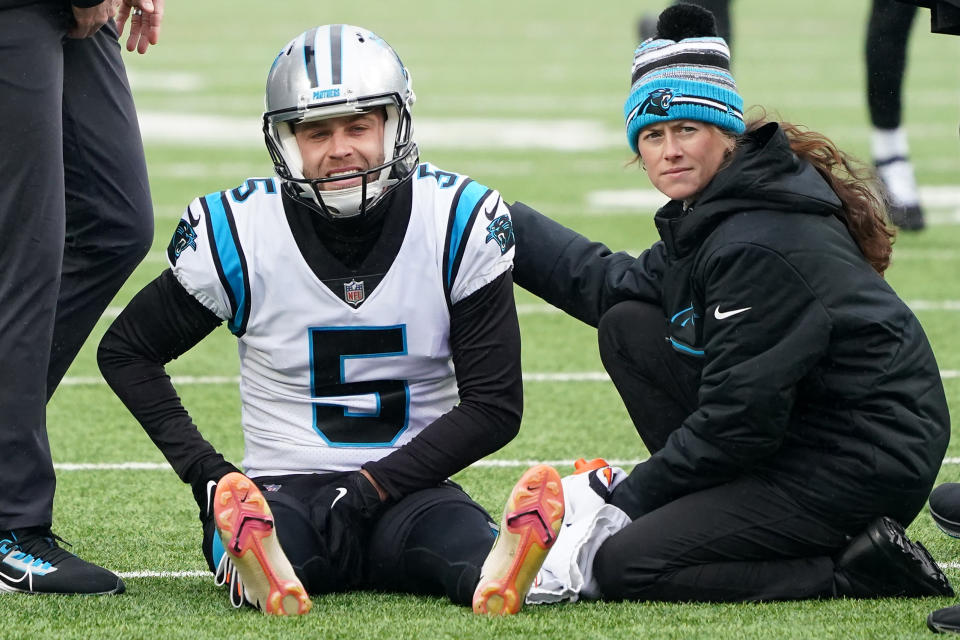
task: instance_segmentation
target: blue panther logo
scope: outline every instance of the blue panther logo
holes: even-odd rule
[[[175,231],[167,250],[167,254],[171,264],[175,266],[178,259],[183,252],[189,247],[195,251],[197,250],[196,241],[197,235],[195,229],[185,220],[181,219]]]
[[[651,92],[641,104],[639,108],[641,114],[650,114],[660,116],[667,116],[673,99],[676,97],[672,89],[665,89],[661,88]]]
[[[492,221],[486,228],[488,234],[484,243],[488,243],[492,240],[496,241],[499,246],[502,255],[515,245],[515,238],[511,218],[507,215],[501,215]]]

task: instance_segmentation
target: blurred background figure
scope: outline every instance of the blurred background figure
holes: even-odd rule
[[[726,41],[730,49],[732,49],[732,34],[729,10],[730,0],[675,0],[673,4],[683,3],[696,5],[706,9],[713,13],[716,23],[718,35]],[[645,13],[638,22],[637,29],[640,42],[654,36],[657,24],[657,15],[650,13]]]
[[[931,32],[943,34],[960,35],[960,0],[897,0],[900,2],[931,9]]]
[[[913,231],[923,229],[925,224],[913,167],[909,159],[907,133],[902,124],[902,89],[906,63],[908,38],[917,7],[894,0],[873,0],[866,35],[866,54],[867,98],[872,129],[871,138],[872,158],[889,200],[890,220],[902,230]]]

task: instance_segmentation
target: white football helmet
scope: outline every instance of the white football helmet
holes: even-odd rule
[[[297,36],[280,51],[269,72],[266,87],[263,129],[267,147],[287,193],[331,218],[345,218],[362,214],[411,176],[419,161],[418,149],[413,139],[411,108],[415,100],[410,76],[397,54],[386,42],[370,31],[356,26],[337,24],[315,27]],[[294,133],[294,125],[303,122],[364,112],[383,106],[386,113],[384,129],[384,160],[382,164],[360,172],[328,178],[309,179],[304,177],[302,159]],[[361,177],[361,183],[354,187],[323,191],[321,184]]]

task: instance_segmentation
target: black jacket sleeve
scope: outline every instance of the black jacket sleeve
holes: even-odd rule
[[[634,519],[682,496],[730,481],[778,452],[789,424],[798,382],[827,352],[832,323],[827,311],[804,280],[782,256],[762,246],[743,243],[725,246],[710,256],[694,274],[694,280],[703,285],[705,361],[701,376],[697,409],[670,435],[664,448],[634,468],[627,480],[618,486],[611,501]]]
[[[139,422],[182,480],[195,486],[209,480],[216,480],[237,468],[225,460],[200,433],[182,404],[164,368],[165,364],[186,352],[223,322],[187,292],[168,269],[138,293],[114,322],[101,340],[98,352],[98,363],[106,381]]]
[[[662,243],[657,243],[636,258],[624,252],[612,253],[604,244],[593,242],[520,202],[510,206],[517,243],[514,271],[515,283],[556,307],[595,328],[604,312],[619,302],[633,298],[660,305],[661,283],[665,266],[665,255]]]
[[[380,460],[362,465],[393,499],[397,499],[413,491],[433,486],[507,444],[518,433],[523,405],[519,327],[514,300],[511,275],[509,271],[454,305],[451,310],[451,331],[452,354],[459,391],[460,404],[430,424],[413,440]]]

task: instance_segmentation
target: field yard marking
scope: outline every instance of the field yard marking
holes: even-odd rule
[[[418,117],[416,121],[416,141],[423,150],[452,149],[456,150],[501,149],[527,150],[542,149],[565,152],[593,151],[603,148],[621,149],[624,145],[622,130],[608,127],[600,120],[581,118],[443,118]],[[264,140],[259,117],[217,116],[211,114],[140,111],[138,115],[142,136],[146,143],[198,147],[208,146],[242,148],[263,148]]]
[[[585,199],[584,213],[591,215],[602,215],[606,213],[629,211],[652,214],[667,202],[667,198],[656,189],[607,189],[588,192]],[[960,224],[960,186],[923,186],[919,188],[921,204],[926,208],[925,219],[929,226],[943,226]],[[549,212],[549,208],[544,209]]]
[[[54,463],[55,470],[59,472],[90,471],[126,471],[130,470],[141,471],[173,471],[168,463],[150,462],[85,463],[77,463],[65,462],[63,463]],[[574,460],[509,459],[485,459],[474,462],[470,467],[479,468],[525,468],[539,464],[547,464],[553,466],[570,467],[574,466]],[[643,462],[647,458],[616,459],[608,458],[607,462],[612,465],[627,468]],[[943,459],[943,465],[960,465],[960,457],[948,457]]]
[[[189,571],[172,571],[140,570],[142,571],[120,572],[115,572],[117,576],[123,579],[152,578],[164,579],[203,578],[213,578],[213,575],[208,571],[201,571],[197,570]],[[954,562],[937,562],[941,569],[960,569],[960,563]]]
[[[960,260],[960,250],[942,249],[914,249],[894,248],[893,260],[926,260],[941,261]],[[142,263],[168,265],[166,249],[150,251],[144,259]],[[639,255],[647,248],[629,248],[621,250],[634,257]],[[178,209],[176,215],[179,219],[183,211]]]
[[[960,311],[960,300],[905,300],[906,304],[914,311],[948,311],[953,312]],[[544,315],[563,314],[563,311],[551,305],[544,303],[522,303],[516,305],[518,315],[524,316],[531,315]],[[104,318],[116,318],[124,307],[112,306],[106,309],[102,316]]]
[[[905,302],[912,310],[933,311],[960,311],[960,300],[932,300],[919,299],[915,300],[905,300]],[[553,306],[546,303],[522,303],[516,305],[517,309],[518,315],[533,315],[562,313],[564,312]]]
[[[587,371],[585,372],[532,372],[523,374],[523,381],[528,382],[605,382],[610,380],[609,375],[601,371]],[[224,384],[239,384],[240,376],[172,376],[170,381],[174,384],[197,385]],[[61,382],[61,386],[97,386],[106,384],[102,378],[93,376],[67,376]],[[940,371],[941,379],[954,379],[960,377],[960,370],[945,369]]]
[[[83,471],[125,471],[129,470],[144,471],[173,471],[168,463],[150,462],[85,463],[76,463],[66,462],[54,464],[55,470],[64,472]],[[525,468],[539,464],[548,464],[552,466],[574,466],[574,460],[543,460],[527,459],[521,460],[505,459],[501,460],[493,459],[474,462],[471,466],[482,468]],[[640,463],[643,459],[607,459],[610,464],[616,466],[633,466]]]
[[[189,571],[162,571],[140,570],[142,571],[116,572],[116,575],[123,579],[138,578],[191,578],[214,577],[209,571],[201,571],[197,570]]]

